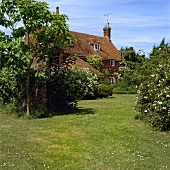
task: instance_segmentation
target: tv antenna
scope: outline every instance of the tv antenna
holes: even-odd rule
[[[105,14],[103,15],[107,17],[107,25],[109,23],[108,20],[109,15],[113,13],[107,13],[109,14]]]

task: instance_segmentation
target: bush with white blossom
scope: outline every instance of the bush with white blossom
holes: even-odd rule
[[[72,68],[67,70],[67,71],[59,73],[60,74],[55,75],[55,77],[51,78],[50,82],[47,84],[48,94],[48,102],[50,107],[54,109],[63,107],[68,106],[73,103],[75,107],[77,103],[77,101],[81,100],[84,96],[89,95],[87,94],[93,95],[95,89],[98,84],[98,79],[97,75],[93,73],[87,68],[83,68],[79,69],[75,67]]]
[[[146,76],[146,81],[143,82],[140,86],[138,92],[138,96],[136,97],[137,107],[138,112],[139,112],[136,117],[142,119],[148,120],[152,126],[156,127],[161,130],[170,130],[170,48],[169,44],[165,44],[163,39],[159,47],[154,47],[152,52],[151,54],[150,61],[146,64],[150,64],[150,75]]]

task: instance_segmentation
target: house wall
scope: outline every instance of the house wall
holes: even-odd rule
[[[110,75],[114,74],[114,72],[118,72],[119,70],[119,62],[117,61],[115,61],[115,66],[111,66],[110,63],[111,60],[103,60],[103,65],[102,69],[108,69],[110,73]],[[84,61],[87,62],[86,59],[87,58],[80,58]]]
[[[110,64],[110,60],[105,60],[103,61],[103,65],[102,69],[108,69],[111,76],[114,72],[118,72],[119,64],[119,62],[117,61],[115,61],[115,66],[111,66]]]

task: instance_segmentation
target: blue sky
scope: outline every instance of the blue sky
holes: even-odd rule
[[[69,23],[70,30],[80,32],[101,36],[103,36],[103,28],[107,23],[107,17],[103,15],[111,13],[108,17],[112,30],[111,40],[118,49],[122,47],[128,47],[133,46],[137,53],[138,49],[143,49],[147,53],[151,52],[153,45],[158,45],[165,36],[166,42],[170,42],[170,0],[57,0],[46,0],[47,3],[50,4],[50,10],[55,11],[55,6],[59,6],[60,12],[68,15],[69,19],[68,25]]]
[[[49,4],[50,10],[55,12],[55,8],[58,6],[60,9],[60,14],[66,14],[70,20],[68,22],[70,30],[99,36],[103,36],[103,28],[107,23],[107,17],[103,15],[111,13],[108,18],[110,25],[112,29],[111,35],[111,39],[114,45],[119,49],[122,47],[129,47],[133,46],[137,53],[138,49],[143,49],[147,53],[151,52],[153,46],[159,44],[164,37],[166,41],[170,43],[170,0],[44,0]]]

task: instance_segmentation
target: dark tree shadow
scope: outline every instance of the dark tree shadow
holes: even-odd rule
[[[64,108],[56,111],[52,113],[52,116],[57,116],[68,115],[72,114],[77,115],[82,115],[91,114],[95,114],[95,113],[93,108],[87,108],[79,107],[77,108]]]
[[[107,98],[112,98],[110,99],[116,98],[114,96],[110,96]]]
[[[79,115],[91,114],[95,114],[94,109],[92,108],[86,108],[78,107],[80,108],[76,108],[76,114]]]

